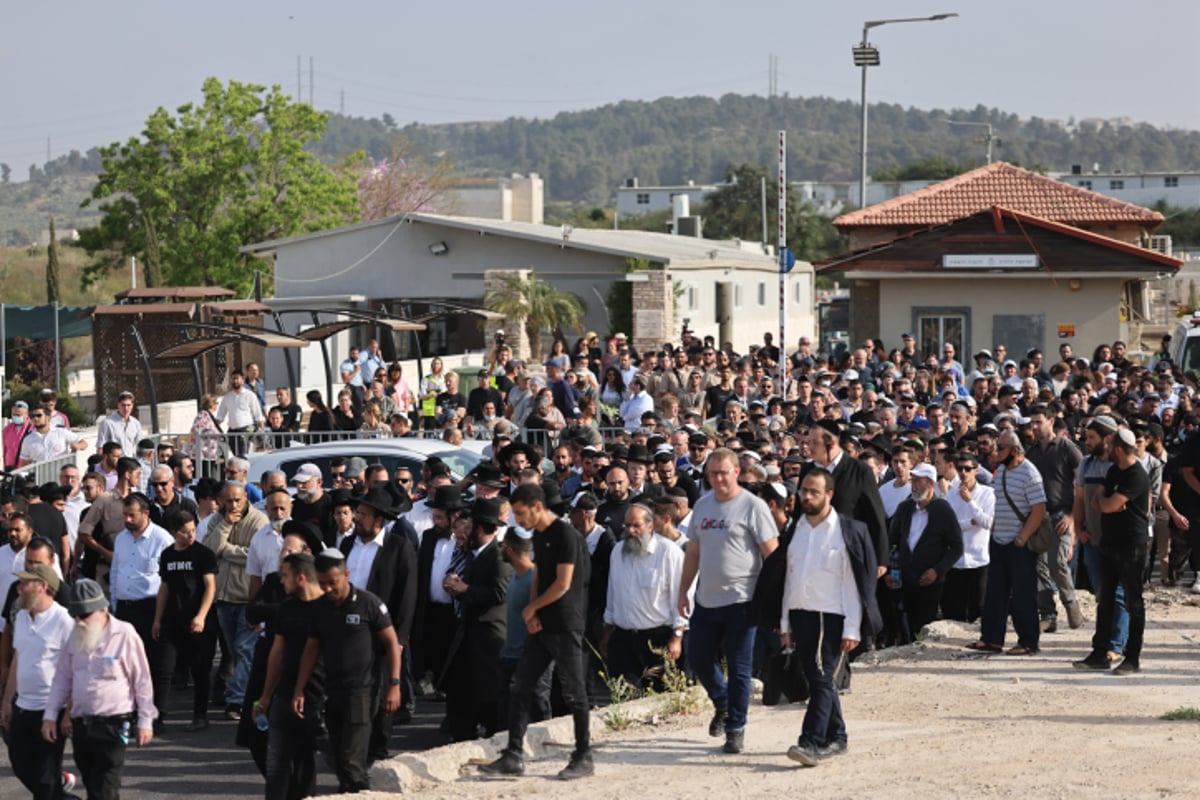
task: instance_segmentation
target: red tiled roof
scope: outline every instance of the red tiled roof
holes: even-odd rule
[[[1134,222],[1156,227],[1165,221],[1163,215],[1158,212],[1112,198],[1002,162],[997,162],[837,218],[833,225],[843,232],[862,227],[891,227],[939,225],[983,211],[997,205],[1052,221],[1075,225],[1097,223]]]

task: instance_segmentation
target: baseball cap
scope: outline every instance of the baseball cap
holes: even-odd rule
[[[16,573],[15,577],[20,580],[39,580],[46,583],[51,593],[57,593],[61,585],[61,581],[52,566],[45,564],[29,565],[23,570]]]
[[[321,471],[314,463],[308,462],[301,465],[297,470],[292,479],[292,483],[304,483],[315,478],[319,479],[323,477]]]
[[[927,463],[922,463],[913,467],[910,473],[912,477],[919,477],[935,481],[937,480],[937,473],[933,466]]]

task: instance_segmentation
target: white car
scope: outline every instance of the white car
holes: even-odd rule
[[[265,471],[283,471],[287,476],[289,481],[302,464],[311,462],[319,467],[324,477],[324,486],[332,486],[329,465],[333,458],[361,457],[369,464],[380,463],[387,467],[389,476],[402,466],[409,468],[418,477],[422,466],[430,456],[437,456],[449,466],[456,480],[470,472],[484,457],[476,448],[457,447],[436,439],[406,438],[390,439],[362,439],[335,441],[283,448],[249,455],[249,479],[257,482]]]

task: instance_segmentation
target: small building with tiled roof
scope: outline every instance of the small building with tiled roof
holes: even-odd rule
[[[1182,262],[1147,248],[1150,233],[1165,221],[1158,212],[1104,196],[999,162],[838,218],[833,224],[850,238],[851,250],[814,264],[819,273],[844,272],[851,293],[849,338],[852,345],[879,337],[890,347],[900,345],[902,333],[913,332],[922,355],[939,354],[945,344],[953,344],[964,364],[975,351],[1002,343],[1015,359],[1033,347],[1044,351],[1047,363],[1054,363],[1059,343],[1071,343],[1077,354],[1089,354],[1097,344],[1127,338],[1135,351],[1147,310],[1147,282],[1174,274]]]

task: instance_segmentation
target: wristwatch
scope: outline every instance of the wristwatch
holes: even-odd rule
[[[675,637],[682,637],[684,633],[685,628],[679,627],[681,628],[676,628],[673,632]]]
[[[401,678],[389,678],[389,684],[393,686],[397,686],[401,685]]]

